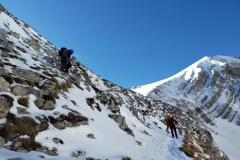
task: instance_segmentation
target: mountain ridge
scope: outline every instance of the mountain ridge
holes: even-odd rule
[[[224,57],[225,56],[217,55],[215,56],[206,56],[201,59],[198,61],[194,63],[188,67],[186,68],[174,75],[165,79],[155,82],[145,85],[139,86],[134,86],[130,88],[135,91],[139,90],[138,89],[138,88],[142,88],[144,87],[150,90],[152,90],[152,88],[156,88],[157,86],[162,84],[166,82],[175,78],[178,78],[184,74],[185,74],[186,71],[191,70],[191,68],[192,68],[196,67],[199,63],[204,62],[206,60],[210,60],[211,57],[216,57],[216,56],[220,58],[220,57]],[[141,91],[141,94],[145,96],[149,93],[146,91]],[[231,57],[234,59],[239,59],[239,57]]]

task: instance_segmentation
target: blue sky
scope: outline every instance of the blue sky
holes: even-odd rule
[[[204,57],[212,55],[239,56],[240,52],[240,0],[125,0],[20,0],[0,0],[0,2],[9,12],[35,29],[58,48],[64,46],[74,50],[74,56],[83,64],[95,73],[112,82],[125,88],[152,83],[169,77],[175,74]]]

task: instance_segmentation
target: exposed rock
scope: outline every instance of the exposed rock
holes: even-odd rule
[[[20,34],[16,32],[10,31],[10,35],[11,35],[16,38],[19,39],[20,38]]]
[[[130,109],[132,112],[132,113],[135,117],[139,119],[138,114],[138,109],[136,109],[136,108],[132,106]]]
[[[28,95],[26,96],[24,96],[18,99],[18,103],[23,106],[28,107],[28,103],[29,99]]]
[[[94,134],[88,134],[87,136],[88,138],[95,139],[95,138]]]
[[[10,76],[10,72],[9,74],[8,70],[6,70],[6,69],[1,67],[0,70],[0,76],[4,76],[5,77]]]
[[[5,51],[10,52],[12,52],[14,47],[14,43],[6,39],[0,39],[0,47],[2,47]]]
[[[13,99],[10,97],[6,95],[1,95],[0,98],[0,119],[3,118],[5,118],[9,112],[10,108],[13,104]]]
[[[35,50],[35,51],[39,51],[41,46],[40,45],[38,42],[38,40],[31,38],[33,39],[28,39],[23,42],[27,44]]]
[[[0,136],[0,148],[3,148],[5,143],[5,139],[4,138]]]
[[[54,58],[47,56],[44,57],[44,59],[48,62],[46,63],[52,64],[56,63],[57,65],[59,62],[59,60],[57,60]]]
[[[22,147],[23,143],[22,145],[22,142],[18,141],[16,141],[13,145],[12,149],[16,151],[17,150],[21,147]]]
[[[136,141],[138,145],[142,146],[142,142],[138,141]]]
[[[28,94],[29,90],[28,88],[21,85],[19,85],[11,87],[12,94],[14,94],[16,96],[22,96]]]
[[[110,99],[110,103],[108,107],[108,109],[115,113],[119,111],[120,110],[119,105],[118,107],[112,99]]]
[[[93,109],[94,109],[93,106],[93,105],[95,102],[94,98],[87,98],[86,101],[89,106]]]
[[[76,63],[77,61],[75,56],[73,56],[72,59],[71,57],[72,63]]]
[[[0,11],[4,12],[8,12],[7,11],[0,3]]]
[[[48,56],[53,57],[55,57],[57,54],[55,50],[51,49],[47,48],[49,49],[44,49],[44,51]],[[57,62],[57,59],[53,58],[52,59],[54,64],[55,62],[56,64],[59,63],[59,59]],[[50,62],[49,64],[51,64]],[[44,56],[44,58],[45,58],[45,57]],[[48,60],[48,62],[49,62],[49,61]]]
[[[60,130],[65,129],[67,127],[73,127],[73,124],[72,123],[67,121],[68,120],[65,120],[58,122],[52,125],[55,125],[53,126]]]
[[[8,88],[9,90],[10,85],[4,78],[0,77],[0,92],[4,92],[8,91]]]
[[[53,156],[57,156],[59,154],[55,151],[47,151],[43,153]]]
[[[52,141],[57,144],[60,144],[58,143],[63,144],[63,141],[62,140],[57,138],[53,138]]]
[[[40,83],[43,79],[37,72],[34,72],[30,70],[24,70],[19,68],[15,68],[13,71],[13,74],[16,75],[17,75],[31,82],[32,80],[32,82],[36,82]]]
[[[95,108],[97,108],[97,109],[100,113],[102,109],[101,108],[99,104],[97,102]]]
[[[17,112],[20,114],[29,114],[29,113],[26,108],[17,107]]]
[[[100,92],[97,96],[96,98],[103,104],[105,105],[105,104],[109,103],[109,99],[107,95],[103,92]]]
[[[50,100],[45,101],[44,104],[39,108],[45,110],[50,110],[54,109],[54,102]]]
[[[49,150],[46,146],[42,146],[38,148],[35,150],[46,154],[48,155],[55,156],[57,156],[58,155],[57,150],[54,146],[52,149],[53,150]]]
[[[8,34],[9,33],[5,30],[1,28],[0,29],[0,37],[2,38],[6,38]]]
[[[81,125],[88,125],[88,119],[86,117],[70,112],[69,111],[68,115],[61,115],[57,118],[55,118],[51,116],[48,117],[50,121],[54,126],[55,127],[60,130],[65,129],[67,127],[71,127]]]
[[[76,151],[78,152],[73,152],[71,156],[74,157],[84,156],[86,153],[85,151]],[[91,160],[89,158],[85,158],[89,160]],[[93,160],[94,160],[96,159],[91,159]]]
[[[36,90],[33,88],[29,88],[29,94],[33,94],[34,95],[38,98],[42,97],[43,95],[43,91],[41,90]]]
[[[42,107],[45,101],[43,101],[45,100],[41,98],[37,98],[34,102],[37,107],[40,108]]]

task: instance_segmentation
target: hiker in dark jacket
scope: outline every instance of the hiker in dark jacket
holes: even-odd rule
[[[63,46],[59,52],[59,56],[61,57],[61,63],[60,70],[64,72],[68,72],[69,68],[71,68],[72,64],[71,66],[70,58],[73,53],[73,50],[71,49],[68,50],[64,47]]]
[[[168,131],[169,127],[170,128],[172,136],[172,138],[174,138],[174,134],[175,132],[175,137],[178,138],[178,137],[175,125],[179,124],[178,123],[175,119],[170,116],[168,116],[167,119],[167,127],[166,131]]]

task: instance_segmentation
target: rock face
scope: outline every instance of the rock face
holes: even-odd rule
[[[98,123],[97,120],[110,122],[115,128],[114,133],[119,133],[124,136],[128,136],[128,138],[139,146],[143,146],[148,143],[137,141],[139,134],[149,137],[153,137],[146,130],[142,130],[131,123],[137,123],[145,127],[150,130],[157,128],[161,134],[161,128],[158,127],[156,122],[165,123],[163,117],[169,113],[176,115],[182,125],[181,133],[186,139],[184,144],[181,149],[187,155],[195,158],[202,159],[206,158],[206,154],[213,159],[228,160],[227,156],[215,146],[210,133],[200,121],[195,113],[193,114],[185,108],[179,109],[172,109],[176,105],[186,105],[185,101],[179,99],[173,100],[176,104],[172,105],[164,102],[164,100],[154,100],[116,85],[95,74],[77,61],[75,57],[72,58],[72,66],[69,75],[63,75],[58,69],[59,60],[58,51],[53,45],[26,24],[14,17],[5,9],[0,5],[0,13],[7,17],[17,27],[16,31],[9,30],[11,23],[3,21],[4,27],[0,29],[0,119],[0,146],[14,151],[27,152],[32,150],[55,156],[59,154],[58,150],[61,145],[68,144],[61,135],[61,131],[72,131],[81,128],[80,138],[87,137],[87,141],[92,140],[98,140],[98,134],[91,131],[93,124]],[[187,82],[181,84],[179,87],[185,88],[188,93],[194,93],[198,90],[195,88],[204,85],[207,74],[202,72],[200,77],[195,83],[196,85],[189,88]],[[88,154],[83,150],[73,150],[71,156],[76,158]],[[54,129],[57,134],[52,137],[41,137],[42,133],[51,129]],[[237,77],[238,69],[233,69],[228,66],[225,70]],[[38,140],[40,136],[46,143],[41,144]],[[215,81],[218,79],[223,80],[217,76],[210,80]],[[235,94],[229,92],[229,96],[235,98]],[[123,159],[131,159],[127,155],[123,155]],[[18,44],[12,41],[13,37],[18,40]],[[134,118],[134,122],[128,119],[129,115]],[[207,97],[204,106],[211,99]],[[161,93],[161,90],[155,90],[154,93]],[[194,124],[194,127],[189,127],[189,123]],[[199,150],[192,150],[200,146]],[[85,116],[89,111],[91,115]],[[104,118],[99,120],[99,116]],[[189,105],[193,102],[187,102]],[[13,142],[5,144],[8,141]],[[213,97],[211,101],[214,102]]]

